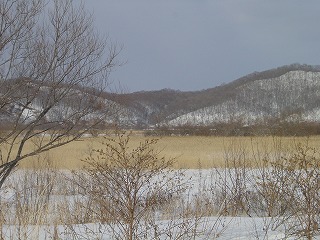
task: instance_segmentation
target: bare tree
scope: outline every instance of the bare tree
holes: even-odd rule
[[[86,132],[104,121],[106,115],[110,113],[109,102],[102,98],[101,94],[107,85],[106,80],[110,72],[116,65],[115,59],[119,52],[116,47],[103,38],[94,30],[92,17],[81,4],[75,5],[72,0],[54,0],[47,3],[43,0],[12,0],[0,2],[0,114],[1,126],[0,145],[2,162],[0,166],[0,188],[10,173],[21,160],[63,145],[75,140],[80,137]],[[32,147],[25,147],[31,143]]]

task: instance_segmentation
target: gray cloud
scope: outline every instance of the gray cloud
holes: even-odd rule
[[[120,57],[128,63],[111,75],[112,80],[118,81],[130,91],[170,88],[184,90],[199,90],[216,86],[222,83],[231,81],[246,74],[296,62],[311,64],[319,64],[320,50],[319,46],[320,31],[318,25],[320,18],[318,11],[320,7],[320,1],[314,0],[309,1],[291,0],[271,0],[265,1],[249,0],[109,0],[88,0],[85,4],[88,9],[94,11],[97,28],[102,32],[107,32],[111,40],[124,45],[124,49]]]

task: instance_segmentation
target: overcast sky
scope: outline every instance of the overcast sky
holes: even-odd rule
[[[298,63],[316,65],[320,64],[320,0],[300,0],[86,0],[85,5],[89,10],[93,11],[97,27],[101,33],[107,33],[112,41],[124,46],[121,55],[121,60],[128,62],[111,75],[112,80],[121,84],[127,91],[158,90],[165,88],[180,90],[200,90],[209,88],[232,81],[247,74],[293,63]]]

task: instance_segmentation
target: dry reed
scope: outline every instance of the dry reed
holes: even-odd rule
[[[177,159],[174,167],[178,168],[197,169],[199,165],[203,168],[219,167],[224,165],[225,155],[229,150],[235,150],[231,148],[242,146],[240,147],[249,151],[252,147],[264,149],[268,147],[268,151],[271,152],[277,148],[276,144],[281,143],[283,149],[288,149],[288,151],[294,147],[293,145],[299,142],[304,142],[308,141],[308,145],[312,147],[316,147],[320,146],[320,137],[316,136],[307,138],[303,137],[211,137],[189,136],[172,136],[160,138],[156,147],[161,152],[160,155],[166,157],[173,157]],[[53,149],[48,152],[44,153],[48,158],[54,161],[56,167],[60,169],[79,169],[84,164],[81,160],[85,159],[93,148],[98,149],[102,147],[102,137],[86,137],[57,149]],[[29,168],[34,167],[33,160],[37,161],[37,158],[33,159],[27,159],[20,163],[20,168]],[[147,137],[140,135],[132,135],[132,147],[137,145]],[[28,145],[26,151],[32,146]]]

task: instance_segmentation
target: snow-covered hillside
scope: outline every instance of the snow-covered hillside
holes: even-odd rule
[[[156,125],[163,124],[174,126],[187,124],[196,125],[205,125],[217,123],[227,123],[234,122],[249,125],[255,123],[263,123],[271,119],[283,121],[308,122],[320,122],[320,67],[294,64],[260,72],[255,72],[224,85],[200,91],[184,92],[168,89],[122,94],[115,94],[104,92],[99,95],[100,102],[99,106],[103,111],[107,110],[109,113],[105,122],[115,122],[123,126],[145,128]],[[39,88],[36,96],[28,107],[23,107],[28,101],[19,97],[19,101],[13,101],[2,108],[0,115],[0,121],[9,122],[22,111],[22,119],[18,122],[26,122],[36,117],[38,112],[47,104],[50,95],[46,86],[40,86],[31,82],[33,89]],[[46,117],[55,121],[72,114],[75,108],[74,103],[80,103],[80,107],[89,107],[91,98],[98,97],[89,89],[73,89],[65,100],[52,108]],[[88,114],[85,121],[95,118],[95,114]],[[5,89],[0,89],[0,96],[5,94]],[[63,91],[62,87],[59,91]]]
[[[277,118],[289,121],[307,121],[320,122],[320,72],[309,72],[301,71],[290,71],[278,77],[253,81],[237,87],[236,94],[220,104],[215,104],[180,116],[170,121],[170,125],[180,125],[184,124],[203,125],[220,122],[241,121],[245,124],[250,124],[270,118]]]

